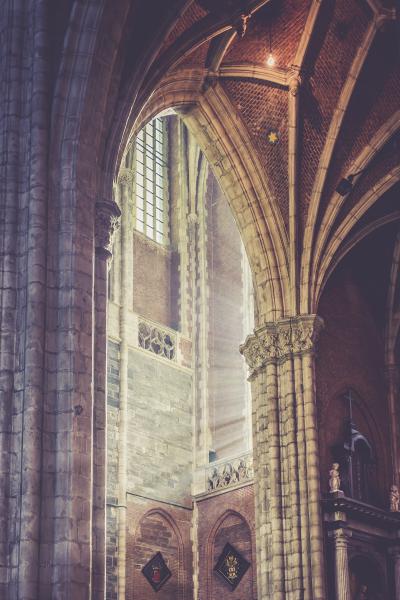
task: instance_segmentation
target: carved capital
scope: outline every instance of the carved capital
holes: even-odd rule
[[[348,540],[351,536],[351,532],[341,528],[339,528],[329,532],[329,537],[331,537],[334,541],[335,547],[338,549],[347,549],[348,541]]]
[[[245,343],[240,346],[240,351],[244,357],[250,369],[254,372],[266,365],[268,362],[273,361],[279,356],[279,351],[278,336],[275,324],[264,326],[262,329],[256,330],[254,334],[247,337]]]
[[[121,168],[118,174],[118,178],[117,179],[119,184],[128,185],[128,186],[132,186],[134,178],[134,172],[130,169],[125,168]]]
[[[293,352],[298,353],[308,351],[314,351],[321,331],[323,327],[323,320],[316,315],[309,315],[305,316],[299,316],[292,320],[292,336]]]
[[[112,248],[114,235],[119,226],[121,212],[117,204],[112,201],[100,201],[96,203],[95,228],[95,245],[97,254],[107,259],[112,256]]]
[[[322,329],[323,321],[316,315],[307,315],[286,319],[273,323],[268,324],[259,329],[257,329],[253,335],[248,336],[244,344],[240,346],[240,351],[243,355],[253,374],[269,362],[279,359],[284,359],[289,355],[314,351],[320,330]]]

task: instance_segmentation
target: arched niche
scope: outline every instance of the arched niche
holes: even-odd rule
[[[334,462],[333,447],[344,443],[348,432],[350,415],[348,402],[344,399],[349,389],[354,392],[353,413],[354,430],[366,438],[373,449],[372,457],[377,475],[377,483],[369,501],[373,504],[386,508],[392,468],[389,441],[391,436],[385,365],[385,336],[387,315],[386,302],[389,287],[391,260],[397,232],[397,224],[389,224],[372,233],[354,247],[338,264],[328,280],[319,302],[318,313],[324,320],[325,326],[320,336],[316,366],[316,385],[319,425],[321,463],[321,487],[323,492],[328,493],[328,474],[331,463]]]
[[[188,561],[187,553],[189,549],[185,549],[181,533],[175,519],[166,511],[157,508],[147,512],[141,517],[134,530],[128,529],[126,569],[126,591],[128,600],[149,600],[162,598],[162,600],[187,600],[189,592],[188,587],[189,579],[185,573],[185,568]],[[155,592],[141,571],[146,565],[159,551],[172,575],[159,590]]]
[[[221,515],[216,521],[209,535],[206,546],[203,550],[200,560],[204,560],[206,565],[207,581],[207,593],[206,598],[224,598],[229,594],[230,600],[240,600],[243,598],[253,598],[255,593],[255,576],[256,572],[253,551],[253,545],[251,531],[247,521],[242,515],[237,512],[232,510],[228,510]],[[229,584],[215,571],[215,567],[227,543],[230,544],[250,565],[237,587],[232,591]]]
[[[362,554],[355,554],[349,562],[351,600],[382,600],[387,597],[385,578],[382,568],[373,557]]]

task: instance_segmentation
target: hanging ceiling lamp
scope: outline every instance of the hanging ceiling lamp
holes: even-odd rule
[[[269,24],[269,52],[268,56],[266,60],[266,63],[268,67],[274,67],[276,63],[276,61],[273,55],[272,50],[272,38],[271,27]]]

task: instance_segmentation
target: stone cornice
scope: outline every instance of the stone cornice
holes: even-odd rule
[[[357,500],[343,496],[339,494],[323,500],[323,508],[325,513],[332,514],[341,513],[364,522],[374,524],[393,531],[400,531],[400,513],[393,513]],[[328,525],[332,528],[340,526],[335,520]]]
[[[255,333],[247,337],[245,343],[240,346],[240,350],[253,373],[264,366],[269,362],[273,361],[284,360],[287,356],[297,354],[315,351],[315,348],[319,333],[323,326],[323,322],[321,318],[316,315],[305,315],[281,320],[277,322],[267,324],[255,330]]]

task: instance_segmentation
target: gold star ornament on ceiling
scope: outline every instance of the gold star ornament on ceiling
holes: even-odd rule
[[[279,141],[279,132],[271,129],[271,130],[268,131],[267,135],[267,139],[268,143],[272,145],[276,145]]]

